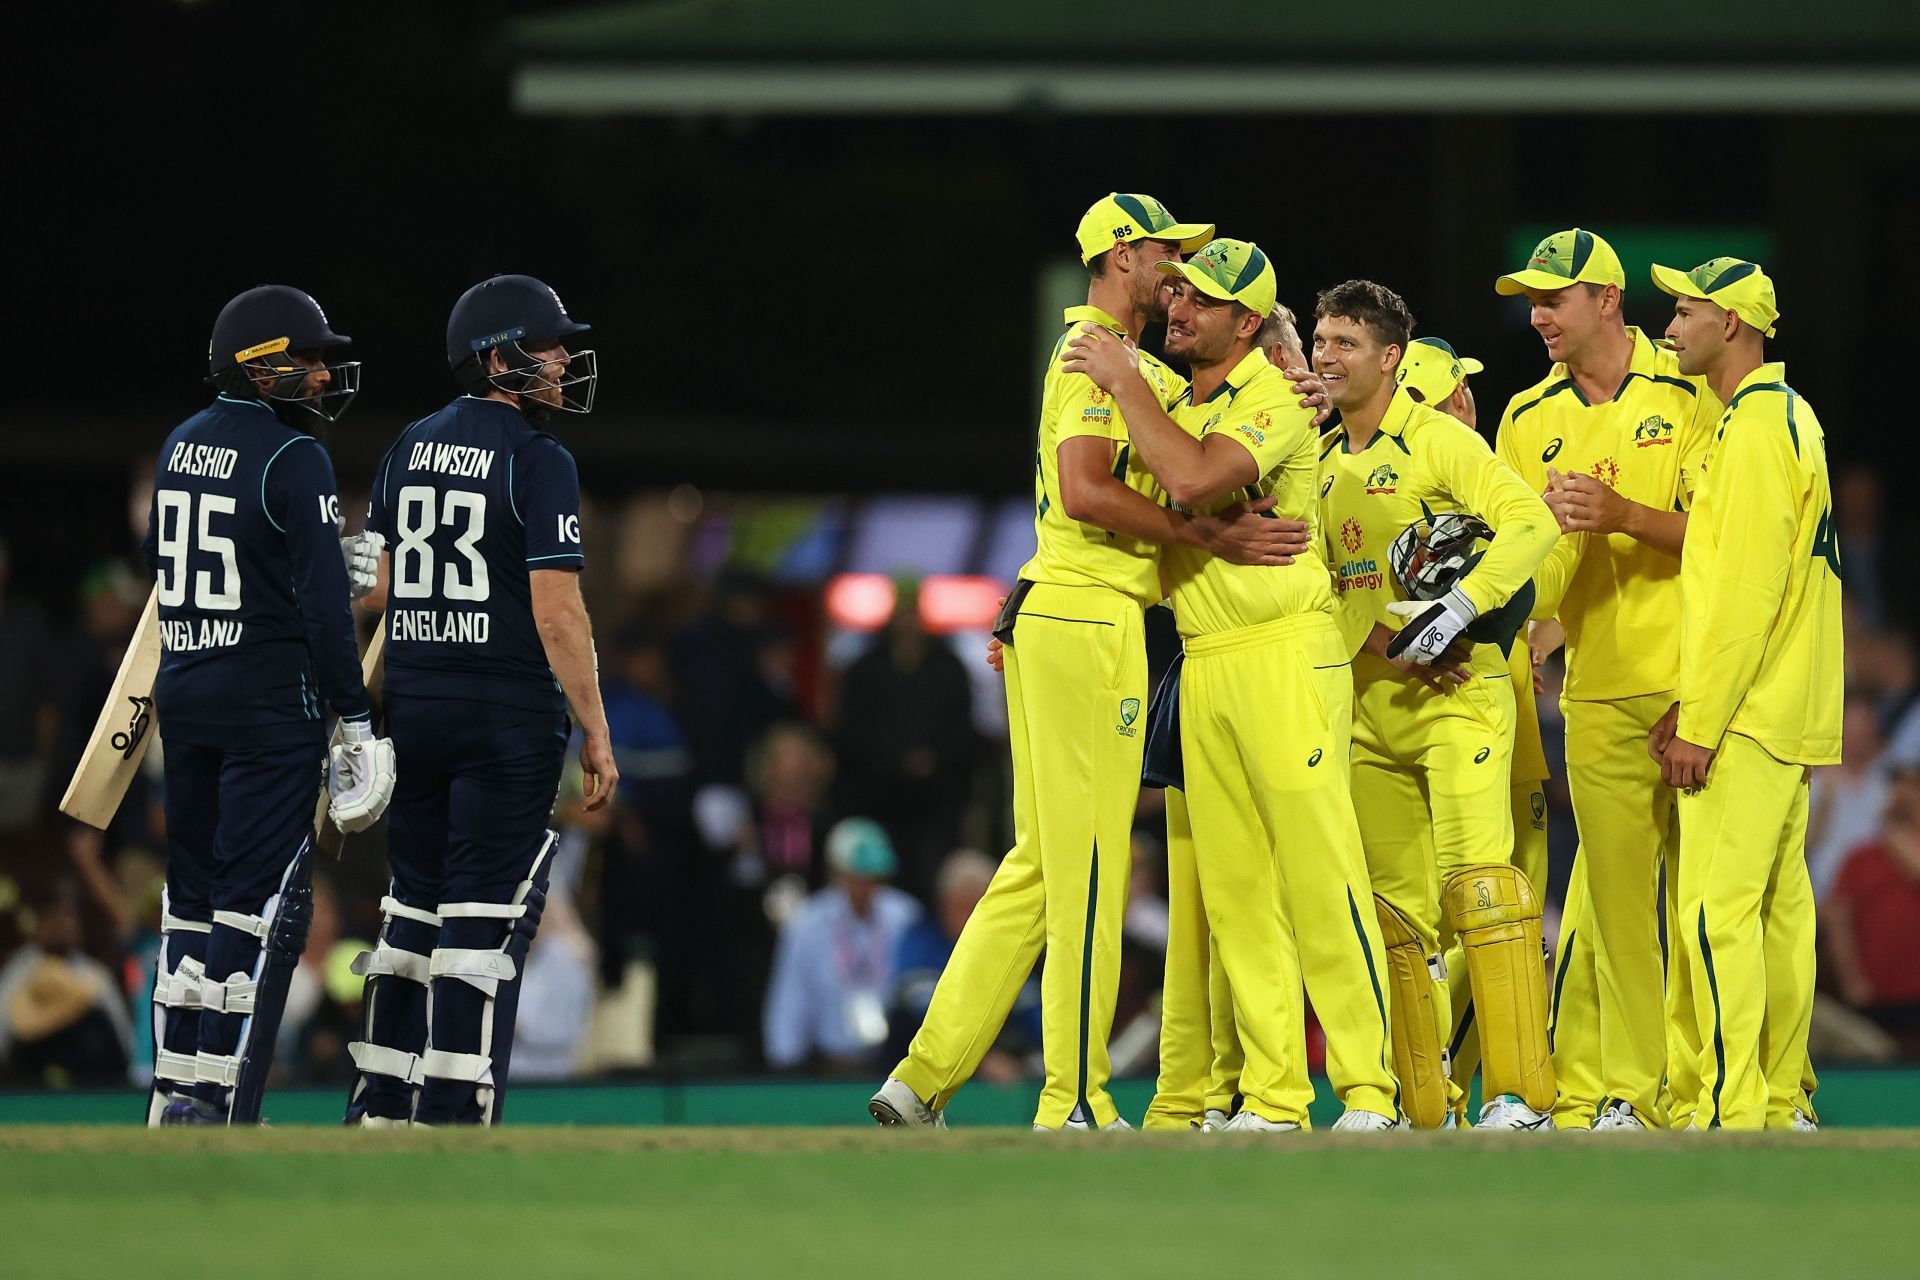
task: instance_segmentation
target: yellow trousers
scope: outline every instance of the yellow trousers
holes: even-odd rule
[[[1339,637],[1326,615],[1314,614],[1187,641],[1181,693],[1182,750],[1193,866],[1212,946],[1203,949],[1190,927],[1177,950],[1170,938],[1168,966],[1175,1006],[1171,1031],[1164,1001],[1161,1094],[1149,1114],[1156,1127],[1192,1115],[1195,1100],[1224,1109],[1234,1079],[1244,1107],[1268,1119],[1306,1124],[1312,1088],[1305,1068],[1303,983],[1327,1037],[1329,1076],[1345,1107],[1399,1117],[1398,1089],[1392,1073],[1383,952],[1359,839],[1345,759],[1351,731],[1351,679]],[[1185,1039],[1168,1058],[1169,1036]]]
[[[1600,1071],[1598,1007],[1594,933],[1587,909],[1585,866],[1576,858],[1565,896],[1552,976],[1549,1036],[1557,1088],[1553,1125],[1562,1129],[1588,1129],[1594,1122],[1605,1093]]]
[[[1443,954],[1452,940],[1440,906],[1440,885],[1452,871],[1469,864],[1507,861],[1513,848],[1511,764],[1514,716],[1512,679],[1475,676],[1467,683],[1440,694],[1365,654],[1356,663],[1356,707],[1352,755],[1353,792],[1372,889],[1411,921],[1427,956]],[[1455,1027],[1451,987],[1468,987],[1463,956],[1449,978],[1435,979],[1434,1006],[1439,1044],[1450,1044]],[[1462,1094],[1450,1083],[1450,1102],[1458,1106]]]
[[[893,1075],[938,1109],[973,1075],[1043,948],[1042,1019],[1046,1073],[1035,1122],[1054,1129],[1077,1115],[1102,1128],[1118,1117],[1107,1088],[1110,1069],[1107,1046],[1117,992],[1122,921],[1129,878],[1131,822],[1139,790],[1147,690],[1142,613],[1138,603],[1113,590],[1039,584],[1027,594],[1004,657],[1014,780],[1014,844],[962,932],[918,1033]]]
[[[1581,936],[1591,942],[1598,1035],[1598,1071],[1603,1105],[1608,1099],[1628,1102],[1648,1125],[1664,1126],[1668,1121],[1667,1099],[1697,1097],[1698,1033],[1692,1011],[1691,977],[1677,954],[1669,965],[1660,945],[1660,911],[1674,906],[1680,862],[1674,794],[1647,753],[1647,733],[1673,703],[1669,693],[1606,701],[1564,700],[1569,782],[1580,840],[1574,879],[1584,888],[1584,925]],[[1558,1016],[1567,1018],[1570,995],[1562,987]],[[1682,1074],[1665,1082],[1669,1060],[1682,1065]],[[1659,886],[1664,861],[1669,891],[1664,905]],[[1555,1036],[1556,1070],[1565,1043]]]
[[[1201,1124],[1208,1109],[1232,1113],[1245,1061],[1234,1019],[1232,991],[1218,948],[1214,945],[1200,885],[1186,798],[1182,791],[1170,787],[1166,792],[1167,854],[1169,925],[1162,992],[1159,1073],[1155,1095],[1144,1119],[1144,1129],[1186,1130]],[[1283,931],[1275,958],[1299,985],[1298,955],[1290,929]],[[1306,1046],[1299,1045],[1302,1062]]]
[[[1802,1082],[1815,979],[1815,906],[1805,859],[1809,771],[1804,765],[1781,762],[1744,734],[1726,734],[1701,789],[1678,796],[1682,848],[1677,937],[1691,971],[1699,1053],[1696,1066],[1677,1061],[1669,1070],[1673,1079],[1697,1075],[1701,1087],[1690,1113],[1694,1127],[1787,1128],[1806,1097]],[[1671,1049],[1677,1057],[1693,1049],[1676,1038]]]

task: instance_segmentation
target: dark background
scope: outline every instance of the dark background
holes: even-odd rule
[[[44,596],[120,538],[124,468],[199,404],[206,335],[222,302],[251,284],[282,280],[313,292],[365,362],[363,399],[331,441],[346,488],[363,478],[394,432],[450,395],[440,340],[447,307],[468,284],[499,270],[541,275],[593,326],[604,372],[599,410],[567,428],[589,488],[613,494],[683,482],[750,490],[1020,492],[1027,482],[1036,353],[1036,271],[1067,254],[1077,214],[1107,189],[1141,190],[1268,248],[1280,269],[1281,298],[1306,311],[1317,289],[1352,275],[1379,278],[1406,294],[1421,325],[1488,363],[1478,388],[1485,418],[1545,370],[1521,309],[1491,293],[1517,227],[1660,225],[1756,226],[1770,236],[1785,318],[1775,352],[1822,415],[1838,459],[1899,451],[1897,363],[1908,329],[1898,315],[1920,288],[1920,262],[1907,248],[1920,163],[1915,116],[1636,113],[1617,102],[1546,103],[1524,114],[1379,115],[1360,101],[1282,115],[1055,114],[1045,107],[994,115],[742,115],[529,117],[513,111],[514,18],[568,7],[483,1],[459,6],[209,1],[75,7],[16,51],[29,70],[13,134],[17,223],[7,311],[17,363],[0,444],[0,527],[17,548],[16,588]],[[1145,60],[1162,46],[1120,32],[1115,92],[1177,104],[1183,83]],[[1629,319],[1658,330],[1668,308],[1630,261]]]

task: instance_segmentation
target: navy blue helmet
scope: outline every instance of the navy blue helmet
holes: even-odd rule
[[[556,363],[531,354],[569,336],[589,331],[590,326],[572,319],[554,290],[533,276],[507,274],[495,276],[467,290],[454,306],[448,322],[447,353],[450,367],[463,389],[476,396],[498,389],[520,396],[523,411],[537,420],[553,409],[585,414],[591,410],[597,383],[597,356],[593,350],[574,351]],[[505,368],[489,371],[488,352],[498,351]]]
[[[334,332],[318,302],[301,290],[281,285],[262,285],[243,292],[227,303],[215,321],[210,343],[208,381],[230,395],[267,400],[275,406],[301,407],[330,422],[340,418],[359,390],[360,362],[322,362],[330,377],[318,394],[303,394],[311,369],[290,358],[291,354],[314,355],[351,343],[351,338]]]

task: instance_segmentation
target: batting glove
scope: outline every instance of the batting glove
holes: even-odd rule
[[[360,600],[376,585],[380,555],[384,545],[384,537],[372,531],[341,538],[341,547],[349,581],[351,599]]]
[[[375,737],[369,717],[341,721],[339,742],[330,748],[327,772],[330,818],[343,833],[355,833],[372,825],[383,813],[391,798],[397,776],[395,751],[391,739]]]
[[[1459,589],[1455,588],[1435,601],[1395,601],[1387,606],[1390,613],[1408,620],[1388,643],[1387,654],[1390,659],[1406,658],[1420,665],[1429,665],[1442,656],[1477,616],[1477,609]]]

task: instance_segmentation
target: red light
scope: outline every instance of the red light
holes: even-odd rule
[[[998,611],[1000,599],[1007,594],[1008,588],[996,579],[982,576],[949,575],[928,578],[921,584],[919,605],[921,621],[929,633],[940,634],[962,631],[983,631],[989,629]]]
[[[833,626],[849,630],[870,631],[885,625],[894,610],[895,592],[893,581],[885,574],[840,574],[827,583],[824,602],[826,614]]]

